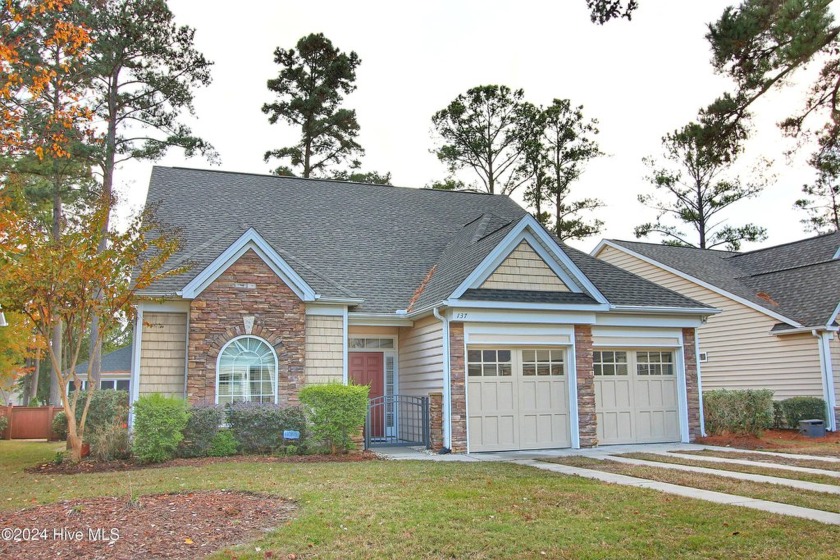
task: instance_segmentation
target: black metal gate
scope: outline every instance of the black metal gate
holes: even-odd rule
[[[400,395],[390,395],[369,399],[365,427],[365,448],[391,446],[430,446],[429,407],[429,398]]]

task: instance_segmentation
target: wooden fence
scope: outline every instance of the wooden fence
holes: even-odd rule
[[[52,423],[56,414],[64,409],[60,407],[48,406],[36,407],[14,406],[0,407],[0,416],[5,416],[10,420],[5,433],[0,433],[1,439],[55,439],[52,430]]]

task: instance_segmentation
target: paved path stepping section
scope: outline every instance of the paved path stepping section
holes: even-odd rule
[[[798,489],[840,495],[840,486],[825,484],[754,474],[744,473],[701,467],[683,465],[613,456],[608,456],[608,460],[631,465],[662,468],[681,471],[728,477],[734,479],[788,486]]]
[[[840,479],[840,471],[831,471],[814,468],[763,462],[759,461],[730,458],[684,454],[672,452],[655,452],[655,454],[667,457],[672,457],[682,459],[713,463],[726,463],[747,466],[769,468],[807,474],[816,474]]]
[[[812,455],[774,452],[768,451],[744,449],[730,447],[710,446],[703,446],[703,449],[715,451],[758,454],[765,455],[769,457],[779,457],[796,459],[811,460],[833,463],[840,463],[840,457],[836,457]]]
[[[671,494],[727,505],[739,506],[771,513],[813,520],[827,524],[840,525],[840,514],[763,500],[748,498],[724,493],[698,489],[623,475],[533,460],[512,461],[512,462],[548,471],[568,475],[573,475],[600,480],[606,482],[642,488],[648,488]]]

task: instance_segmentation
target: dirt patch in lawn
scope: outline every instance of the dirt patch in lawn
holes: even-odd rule
[[[725,447],[732,447],[744,449],[778,451],[784,452],[826,455],[840,455],[840,432],[828,433],[825,437],[819,438],[807,437],[794,430],[768,430],[763,433],[761,437],[746,435],[725,434],[698,438],[695,443]]]
[[[44,463],[25,469],[29,474],[81,474],[142,469],[193,466],[202,466],[218,463],[291,463],[354,462],[380,460],[376,454],[367,451],[362,453],[335,455],[311,455],[269,456],[251,455],[216,458],[212,457],[204,458],[176,459],[162,463],[154,464],[144,464],[131,460],[101,462],[84,460],[78,463],[65,462],[59,463]]]
[[[216,491],[140,496],[133,500],[123,497],[111,497],[66,501],[13,512],[0,512],[0,558],[52,559],[57,557],[126,559],[145,558],[161,558],[174,559],[202,557],[222,548],[259,539],[265,532],[288,521],[296,510],[296,504],[283,498],[243,492]]]

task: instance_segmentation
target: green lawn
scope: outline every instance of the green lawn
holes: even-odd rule
[[[58,500],[106,495],[127,496],[151,493],[224,488],[270,493],[295,499],[300,507],[297,518],[256,542],[219,557],[262,557],[267,550],[276,558],[388,558],[429,557],[488,558],[835,558],[840,545],[840,527],[685,499],[648,490],[609,485],[590,480],[545,472],[530,467],[496,463],[375,462],[307,464],[233,463],[71,476],[46,476],[25,474],[22,468],[53,457],[56,444],[1,442],[0,447],[0,512]]]

